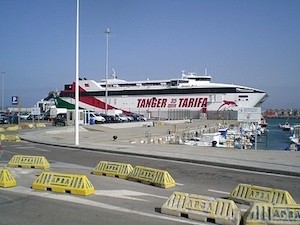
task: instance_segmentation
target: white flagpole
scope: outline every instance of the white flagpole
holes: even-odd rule
[[[79,4],[80,0],[77,0],[77,7],[76,26],[76,55],[75,62],[76,72],[75,83],[75,145],[79,145]]]

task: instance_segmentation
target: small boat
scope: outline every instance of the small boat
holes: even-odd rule
[[[261,119],[260,123],[259,121],[259,126],[263,128],[266,128],[268,124],[265,118],[262,116]]]
[[[252,148],[252,145],[251,140],[252,136],[248,136],[247,132],[241,132],[240,130],[236,129],[220,128],[218,132],[212,133],[206,133],[199,136],[201,137],[193,137],[181,143],[181,144],[186,145],[203,147],[204,146],[218,147],[225,148],[223,147],[238,149],[248,149]]]
[[[220,132],[215,132],[217,133],[207,133],[203,134],[199,137],[194,137],[182,143],[185,145],[200,146],[205,147],[203,146],[220,147],[225,147],[225,143],[226,141],[224,137],[222,136]]]
[[[300,151],[300,125],[295,125],[294,124],[293,129],[292,133],[293,132],[292,134],[294,134],[290,137],[289,138],[291,142],[290,146],[290,150],[293,150]]]
[[[283,124],[279,124],[279,127],[284,131],[290,131],[291,130],[291,126],[287,121]]]

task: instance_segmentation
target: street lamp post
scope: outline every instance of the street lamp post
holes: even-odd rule
[[[1,72],[2,76],[2,112],[4,109],[4,80],[5,72]]]
[[[80,0],[77,0],[76,5],[76,34],[75,53],[75,134],[74,132],[75,136],[74,138],[75,140],[75,145],[79,146],[79,26],[80,6]]]
[[[104,33],[106,34],[106,52],[105,69],[105,78],[106,82],[105,95],[105,114],[107,114],[108,104],[108,39],[109,35],[111,32],[112,31],[108,28],[107,28]]]

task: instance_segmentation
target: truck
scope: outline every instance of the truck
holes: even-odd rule
[[[114,116],[118,115],[123,114],[123,111],[118,109],[109,109],[111,110],[107,110],[107,115],[111,115]]]
[[[50,108],[50,114],[49,118],[52,119],[56,118],[57,115],[62,113],[65,114],[67,113],[67,108],[58,108],[54,106]]]
[[[131,121],[131,117],[129,117],[123,114],[123,111],[118,109],[110,109],[112,110],[107,110],[107,115],[112,116],[114,116],[115,117],[117,121],[122,122],[126,122]]]

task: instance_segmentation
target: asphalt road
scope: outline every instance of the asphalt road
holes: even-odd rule
[[[63,148],[23,142],[16,143],[2,142],[4,150],[0,159],[0,167],[5,165],[14,154],[44,155],[51,164],[51,170],[65,173],[86,174],[94,186],[97,193],[86,197],[31,190],[32,183],[39,174],[41,170],[16,168],[10,168],[17,181],[17,188],[0,189],[0,225],[28,224],[32,225],[39,224],[51,225],[56,224],[72,225],[93,224],[192,224],[206,224],[197,221],[160,214],[160,208],[174,191],[179,191],[215,197],[227,197],[231,190],[239,183],[245,183],[287,190],[297,202],[300,202],[300,178],[287,176],[221,168],[196,164],[170,161],[147,158],[105,153],[69,148]],[[167,170],[176,181],[176,188],[164,189],[152,186],[120,179],[94,175],[90,174],[98,162],[103,160],[129,163],[133,166],[139,165]],[[239,205],[242,210],[246,210],[249,206]]]

